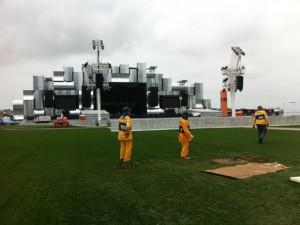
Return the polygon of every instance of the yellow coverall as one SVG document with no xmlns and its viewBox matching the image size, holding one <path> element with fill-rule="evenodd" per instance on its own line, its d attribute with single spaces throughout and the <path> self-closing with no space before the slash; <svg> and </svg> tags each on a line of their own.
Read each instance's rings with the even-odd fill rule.
<svg viewBox="0 0 300 225">
<path fill-rule="evenodd" d="M 132 125 L 131 118 L 128 116 L 121 116 L 118 121 L 119 128 L 118 139 L 120 142 L 120 159 L 125 162 L 128 161 L 130 161 L 131 157 L 132 146 L 132 142 L 133 136 L 132 138 L 131 123 Z"/>
<path fill-rule="evenodd" d="M 266 112 L 263 110 L 259 110 L 257 111 L 256 111 L 253 117 L 253 126 L 255 126 L 255 124 L 258 125 L 269 125 L 269 119 Z"/>
<path fill-rule="evenodd" d="M 263 140 L 267 132 L 267 128 L 269 125 L 269 119 L 266 112 L 264 110 L 260 109 L 254 114 L 253 118 L 253 122 L 252 123 L 254 129 L 256 124 L 258 132 L 258 139 L 260 144 L 263 143 Z"/>
<path fill-rule="evenodd" d="M 181 119 L 180 122 L 179 126 L 178 141 L 182 143 L 182 147 L 181 156 L 183 158 L 187 157 L 189 150 L 189 143 L 191 140 L 192 139 L 191 136 L 192 135 L 190 131 L 189 122 L 185 119 Z"/>
</svg>

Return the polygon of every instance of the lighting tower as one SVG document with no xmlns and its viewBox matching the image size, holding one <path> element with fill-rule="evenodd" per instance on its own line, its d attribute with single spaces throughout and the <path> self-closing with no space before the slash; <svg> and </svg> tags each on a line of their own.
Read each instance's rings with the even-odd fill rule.
<svg viewBox="0 0 300 225">
<path fill-rule="evenodd" d="M 98 73 L 100 73 L 100 46 L 103 51 L 104 49 L 104 47 L 103 40 L 97 40 L 99 39 L 95 40 L 92 41 L 94 51 L 96 48 L 97 50 L 97 59 Z"/>
<path fill-rule="evenodd" d="M 230 92 L 231 104 L 232 112 L 231 116 L 234 117 L 236 116 L 235 107 L 235 94 L 237 90 L 242 91 L 243 87 L 243 76 L 242 76 L 245 72 L 245 66 L 241 66 L 241 56 L 245 56 L 245 53 L 241 48 L 237 47 L 232 47 L 231 50 L 233 51 L 229 65 L 221 68 L 222 75 L 226 77 L 223 80 L 223 92 L 228 90 Z"/>
<path fill-rule="evenodd" d="M 98 40 L 92 40 L 93 49 L 95 50 L 96 48 L 97 52 L 97 68 L 96 81 L 97 79 L 97 75 L 100 75 L 100 46 L 102 51 L 103 49 L 104 51 L 104 45 L 102 40 Z M 100 87 L 96 85 L 97 104 L 98 118 L 98 122 L 100 125 L 101 117 L 101 92 Z"/>
</svg>

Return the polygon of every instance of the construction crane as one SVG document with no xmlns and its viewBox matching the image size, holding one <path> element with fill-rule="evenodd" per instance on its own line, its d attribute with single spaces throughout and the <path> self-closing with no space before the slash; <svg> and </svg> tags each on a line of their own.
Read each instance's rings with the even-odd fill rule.
<svg viewBox="0 0 300 225">
<path fill-rule="evenodd" d="M 231 57 L 230 64 L 221 68 L 222 75 L 226 77 L 222 80 L 223 87 L 221 93 L 221 110 L 222 108 L 222 100 L 223 102 L 223 107 L 224 105 L 226 109 L 227 107 L 227 92 L 228 90 L 230 94 L 231 104 L 231 108 L 232 110 L 231 117 L 235 117 L 236 115 L 235 102 L 235 95 L 237 90 L 242 91 L 243 89 L 243 76 L 245 72 L 245 66 L 241 65 L 241 57 L 246 55 L 245 54 L 245 53 L 241 48 L 237 47 L 232 47 L 231 50 L 233 51 Z M 224 115 L 228 114 L 226 113 L 224 112 Z M 225 98 L 226 96 L 226 101 L 224 100 Z"/>
</svg>

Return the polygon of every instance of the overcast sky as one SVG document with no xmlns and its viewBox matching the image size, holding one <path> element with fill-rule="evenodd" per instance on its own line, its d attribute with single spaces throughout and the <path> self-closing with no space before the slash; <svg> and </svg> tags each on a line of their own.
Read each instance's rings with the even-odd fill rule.
<svg viewBox="0 0 300 225">
<path fill-rule="evenodd" d="M 285 101 L 300 100 L 300 27 L 300 1 L 294 0 L 193 0 L 0 0 L 0 88 L 0 109 L 12 108 L 12 100 L 23 98 L 23 90 L 33 90 L 33 75 L 53 76 L 53 71 L 61 70 L 67 66 L 74 67 L 74 71 L 81 71 L 81 65 L 90 59 L 97 59 L 91 43 L 94 38 L 104 40 L 105 50 L 101 53 L 104 59 L 110 59 L 113 66 L 124 64 L 134 67 L 140 62 L 146 62 L 148 66 L 157 66 L 156 72 L 164 74 L 164 78 L 171 78 L 174 83 L 182 79 L 187 79 L 190 85 L 196 82 L 204 83 L 204 99 L 211 99 L 212 107 L 220 108 L 219 97 L 223 78 L 220 68 L 229 64 L 232 52 L 230 47 L 237 46 L 243 49 L 246 54 L 242 59 L 242 63 L 246 68 L 244 79 L 244 90 L 236 94 L 236 108 L 256 108 L 258 104 L 267 107 L 282 107 Z"/>
</svg>

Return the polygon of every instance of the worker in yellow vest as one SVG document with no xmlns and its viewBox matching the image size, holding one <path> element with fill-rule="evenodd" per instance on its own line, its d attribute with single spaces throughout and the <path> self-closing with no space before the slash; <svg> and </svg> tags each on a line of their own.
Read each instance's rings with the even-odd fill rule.
<svg viewBox="0 0 300 225">
<path fill-rule="evenodd" d="M 131 109 L 128 107 L 124 107 L 122 116 L 118 119 L 118 126 L 119 128 L 118 139 L 120 142 L 120 161 L 122 162 L 126 162 L 130 161 L 131 157 L 132 147 L 132 139 L 133 139 L 131 130 L 132 122 L 130 117 L 131 113 Z"/>
<path fill-rule="evenodd" d="M 256 126 L 258 131 L 258 135 L 259 143 L 261 144 L 263 141 L 265 135 L 267 131 L 267 127 L 269 126 L 269 120 L 267 114 L 263 109 L 262 106 L 258 106 L 257 110 L 254 115 L 253 118 L 253 122 L 252 124 L 254 129 L 256 124 Z"/>
<path fill-rule="evenodd" d="M 189 142 L 192 140 L 193 136 L 190 131 L 190 128 L 188 120 L 188 112 L 184 112 L 182 115 L 182 119 L 181 119 L 179 124 L 178 139 L 182 144 L 181 157 L 183 159 L 190 159 L 190 157 L 188 157 L 189 149 Z"/>
</svg>

